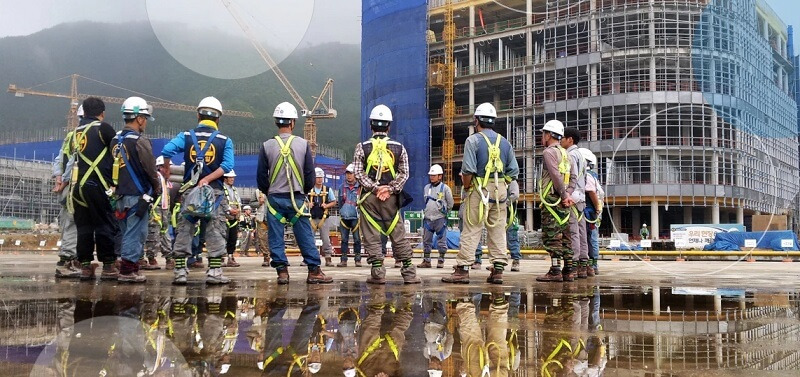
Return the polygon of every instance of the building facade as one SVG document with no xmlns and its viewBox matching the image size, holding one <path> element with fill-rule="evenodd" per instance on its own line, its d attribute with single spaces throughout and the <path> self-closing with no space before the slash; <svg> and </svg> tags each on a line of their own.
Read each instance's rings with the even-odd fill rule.
<svg viewBox="0 0 800 377">
<path fill-rule="evenodd" d="M 442 61 L 446 46 L 442 38 L 447 7 L 451 7 L 455 33 L 453 47 L 455 111 L 453 133 L 455 144 L 454 172 L 459 172 L 464 142 L 471 132 L 471 114 L 477 103 L 492 102 L 500 114 L 497 129 L 515 145 L 522 173 L 519 181 L 526 194 L 519 213 L 527 229 L 539 228 L 537 181 L 540 171 L 541 148 L 538 130 L 547 120 L 557 119 L 581 131 L 584 146 L 598 154 L 600 178 L 606 189 L 607 215 L 601 233 L 637 233 L 642 223 L 648 223 L 654 235 L 669 237 L 669 224 L 716 223 L 742 223 L 749 227 L 753 214 L 787 215 L 793 225 L 799 187 L 797 106 L 792 85 L 794 74 L 787 27 L 763 0 L 431 0 L 428 4 L 428 63 Z M 431 163 L 441 163 L 445 131 L 443 114 L 444 90 L 429 85 L 427 99 L 430 118 Z"/>
</svg>

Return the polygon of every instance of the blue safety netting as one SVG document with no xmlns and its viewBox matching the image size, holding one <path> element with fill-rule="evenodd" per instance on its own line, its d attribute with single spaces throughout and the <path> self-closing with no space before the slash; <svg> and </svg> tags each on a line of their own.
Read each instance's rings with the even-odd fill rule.
<svg viewBox="0 0 800 377">
<path fill-rule="evenodd" d="M 36 142 L 0 145 L 0 158 L 13 158 L 21 160 L 51 161 L 58 155 L 62 141 L 58 141 Z M 243 187 L 256 187 L 256 173 L 258 161 L 258 155 L 235 155 L 236 186 Z M 336 169 L 342 172 L 345 165 L 343 161 L 331 158 L 325 156 L 317 155 L 315 161 L 316 165 L 325 165 L 326 174 L 334 174 Z M 169 140 L 167 139 L 151 139 L 153 147 L 154 154 L 159 155 L 164 146 Z M 334 184 L 330 180 L 328 184 Z M 173 161 L 179 163 L 182 161 Z"/>
<path fill-rule="evenodd" d="M 427 170 L 430 163 L 429 115 L 426 107 L 427 83 L 427 0 L 362 0 L 362 112 L 362 122 L 361 137 L 366 140 L 372 135 L 367 119 L 372 108 L 379 104 L 385 104 L 392 110 L 394 121 L 390 131 L 390 137 L 404 144 L 409 155 L 410 177 L 405 186 L 412 191 L 427 184 Z M 415 200 L 405 209 L 422 210 L 424 202 Z"/>
<path fill-rule="evenodd" d="M 757 240 L 757 248 L 764 249 L 769 249 L 777 251 L 794 250 L 798 250 L 798 240 L 795 234 L 791 231 L 766 231 L 762 232 L 740 232 L 718 233 L 716 234 L 714 242 L 705 246 L 703 250 L 738 251 L 744 248 L 745 240 L 750 239 Z M 791 239 L 793 243 L 793 247 L 781 248 L 781 241 L 785 239 Z"/>
</svg>

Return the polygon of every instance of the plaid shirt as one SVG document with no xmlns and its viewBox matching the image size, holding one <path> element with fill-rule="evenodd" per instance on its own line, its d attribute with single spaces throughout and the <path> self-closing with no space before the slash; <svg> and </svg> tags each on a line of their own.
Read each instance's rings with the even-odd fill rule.
<svg viewBox="0 0 800 377">
<path fill-rule="evenodd" d="M 356 147 L 354 154 L 354 168 L 356 178 L 363 188 L 372 192 L 376 192 L 379 185 L 374 179 L 365 173 L 365 166 L 366 158 L 361 142 Z M 402 152 L 399 157 L 399 165 L 396 173 L 396 177 L 388 184 L 390 187 L 390 193 L 395 194 L 401 191 L 408 178 L 409 165 L 407 153 L 404 146 L 402 146 Z M 383 132 L 374 132 L 373 137 L 388 137 L 387 133 Z"/>
</svg>

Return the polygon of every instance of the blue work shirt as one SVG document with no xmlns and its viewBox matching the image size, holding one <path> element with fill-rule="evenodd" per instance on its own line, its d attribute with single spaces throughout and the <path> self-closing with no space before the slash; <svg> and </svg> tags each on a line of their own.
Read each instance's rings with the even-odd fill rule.
<svg viewBox="0 0 800 377">
<path fill-rule="evenodd" d="M 483 136 L 477 132 L 467 138 L 464 148 L 464 154 L 461 173 L 476 176 L 482 179 L 486 172 L 485 168 L 489 160 L 488 151 L 488 146 Z M 515 157 L 514 149 L 508 141 L 504 137 L 499 146 L 501 152 L 500 157 L 503 163 L 504 169 L 503 175 L 516 180 L 519 174 L 519 167 Z M 482 133 L 486 135 L 492 144 L 496 143 L 497 138 L 502 136 L 490 129 L 483 129 Z"/>
</svg>

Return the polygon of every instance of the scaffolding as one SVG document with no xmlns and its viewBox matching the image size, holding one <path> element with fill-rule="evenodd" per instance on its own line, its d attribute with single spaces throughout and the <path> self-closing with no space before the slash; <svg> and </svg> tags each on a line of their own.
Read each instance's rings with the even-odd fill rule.
<svg viewBox="0 0 800 377">
<path fill-rule="evenodd" d="M 791 62 L 786 27 L 762 0 L 518 0 L 498 2 L 488 1 L 454 2 L 456 31 L 453 54 L 455 65 L 455 168 L 459 168 L 474 106 L 487 101 L 498 107 L 498 131 L 514 143 L 521 169 L 520 183 L 528 195 L 520 212 L 527 229 L 538 229 L 536 185 L 540 164 L 537 128 L 552 118 L 581 131 L 584 146 L 595 152 L 606 193 L 617 231 L 633 232 L 650 212 L 648 224 L 671 223 L 748 223 L 750 215 L 758 213 L 788 214 L 792 224 L 799 190 L 797 110 L 790 78 L 796 72 Z M 444 120 L 444 92 L 429 90 L 432 145 L 441 145 L 447 138 Z M 445 13 L 433 7 L 429 12 L 429 27 L 433 35 L 428 51 L 432 62 L 442 58 L 446 47 L 441 42 Z M 432 148 L 432 163 L 443 161 L 441 148 Z M 601 232 L 611 233 L 612 221 L 605 221 Z"/>
<path fill-rule="evenodd" d="M 52 173 L 52 164 L 48 162 L 36 161 L 26 161 L 0 158 L 0 217 L 9 217 L 30 220 L 43 224 L 57 223 L 57 217 L 61 208 L 58 196 L 51 192 L 53 186 Z"/>
</svg>

